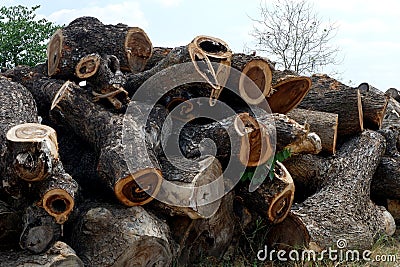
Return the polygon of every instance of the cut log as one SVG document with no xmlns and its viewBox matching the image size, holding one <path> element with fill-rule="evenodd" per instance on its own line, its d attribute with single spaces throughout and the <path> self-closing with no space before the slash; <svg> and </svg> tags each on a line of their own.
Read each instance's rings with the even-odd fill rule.
<svg viewBox="0 0 400 267">
<path fill-rule="evenodd" d="M 361 96 L 360 91 L 349 87 L 333 79 L 326 75 L 312 75 L 312 87 L 305 98 L 301 102 L 298 107 L 303 109 L 333 113 L 338 115 L 338 137 L 355 135 L 359 133 L 364 129 L 363 124 L 363 114 Z"/>
<path fill-rule="evenodd" d="M 396 99 L 390 98 L 389 99 L 387 109 L 382 124 L 382 128 L 387 128 L 393 126 L 399 126 L 400 118 L 400 103 L 395 100 Z"/>
<path fill-rule="evenodd" d="M 230 89 L 238 89 L 237 92 L 246 103 L 255 105 L 265 101 L 265 97 L 269 96 L 272 92 L 271 82 L 272 84 L 272 71 L 274 67 L 272 62 L 265 58 L 242 54 L 233 54 L 232 59 L 231 67 L 237 69 L 240 73 L 231 71 L 230 80 L 227 87 Z M 250 82 L 254 82 L 255 86 Z"/>
<path fill-rule="evenodd" d="M 267 99 L 270 108 L 273 113 L 277 113 L 286 114 L 299 105 L 299 104 L 307 94 L 312 86 L 310 78 L 304 76 L 300 76 L 292 71 L 282 71 L 274 70 L 272 77 L 272 84 L 273 92 Z"/>
<path fill-rule="evenodd" d="M 337 114 L 308 110 L 296 108 L 287 114 L 289 118 L 293 119 L 299 123 L 309 127 L 310 132 L 316 133 L 321 139 L 322 151 L 328 154 L 335 154 L 336 152 L 337 131 L 338 125 L 338 116 Z"/>
<path fill-rule="evenodd" d="M 78 63 L 75 70 L 75 75 L 81 79 L 86 79 L 87 83 L 91 86 L 92 92 L 96 101 L 106 98 L 113 106 L 117 110 L 122 108 L 124 103 L 125 105 L 129 102 L 128 94 L 123 88 L 126 82 L 126 78 L 120 70 L 120 64 L 118 58 L 112 55 L 107 55 L 102 57 L 98 54 L 91 54 L 82 58 Z"/>
<path fill-rule="evenodd" d="M 146 71 L 154 67 L 155 66 L 169 54 L 173 49 L 174 48 L 162 47 L 155 47 L 154 46 L 153 51 L 151 56 L 146 63 L 145 67 L 143 71 Z"/>
<path fill-rule="evenodd" d="M 374 130 L 377 130 L 381 128 L 383 119 L 385 115 L 388 102 L 388 97 L 382 92 L 376 88 L 367 83 L 362 83 L 357 87 L 360 91 L 361 95 L 363 112 L 364 126 L 366 128 Z"/>
<path fill-rule="evenodd" d="M 400 156 L 392 157 L 384 156 L 381 160 L 375 173 L 371 185 L 371 195 L 375 198 L 386 200 L 387 199 L 400 199 Z"/>
<path fill-rule="evenodd" d="M 0 200 L 0 250 L 17 248 L 18 246 L 19 236 L 22 230 L 22 221 L 20 212 L 13 209 L 8 205 L 4 202 Z"/>
<path fill-rule="evenodd" d="M 121 70 L 128 71 L 135 73 L 142 71 L 146 65 L 147 59 L 151 56 L 152 50 L 152 44 L 146 33 L 141 29 L 137 27 L 129 27 L 123 24 L 111 25 L 105 25 L 95 18 L 91 17 L 81 17 L 76 19 L 65 27 L 56 31 L 50 39 L 47 49 L 48 75 L 60 78 L 76 80 L 75 71 L 76 66 L 81 58 L 93 53 L 98 53 L 104 55 L 114 55 L 119 59 L 121 66 Z"/>
<path fill-rule="evenodd" d="M 370 201 L 370 185 L 373 174 L 384 152 L 385 146 L 383 136 L 373 131 L 365 131 L 359 136 L 355 137 L 345 144 L 338 152 L 338 158 L 333 161 L 329 169 L 325 174 L 327 182 L 321 190 L 302 203 L 292 209 L 293 216 L 285 218 L 288 222 L 276 225 L 271 229 L 267 237 L 270 245 L 284 244 L 291 248 L 304 246 L 320 252 L 329 247 L 334 247 L 339 239 L 347 240 L 346 249 L 370 249 L 374 243 L 374 238 L 381 234 L 393 235 L 395 227 L 393 218 L 383 207 L 377 206 Z"/>
<path fill-rule="evenodd" d="M 168 226 L 152 214 L 147 212 L 141 207 L 133 207 L 129 208 L 108 204 L 92 203 L 83 207 L 80 213 L 78 222 L 74 225 L 70 242 L 80 256 L 86 266 L 168 266 L 172 263 L 174 252 L 174 244 L 172 240 Z"/>
<path fill-rule="evenodd" d="M 35 205 L 26 208 L 23 218 L 23 230 L 20 237 L 20 245 L 22 249 L 28 250 L 36 254 L 44 252 L 52 246 L 59 239 L 62 234 L 61 230 L 62 226 L 56 223 L 55 219 L 51 216 L 43 209 Z"/>
<path fill-rule="evenodd" d="M 243 184 L 245 185 L 239 187 L 237 191 L 238 195 L 242 197 L 245 204 L 248 207 L 255 210 L 264 217 L 268 219 L 268 221 L 275 224 L 281 222 L 285 219 L 291 208 L 293 203 L 295 187 L 290 174 L 281 162 L 276 162 L 274 173 L 274 177 L 271 181 L 270 177 L 266 177 L 262 184 L 253 192 L 249 192 L 248 183 Z"/>
<path fill-rule="evenodd" d="M 233 200 L 234 196 L 232 192 L 222 198 L 221 206 L 215 215 L 208 219 L 192 220 L 184 218 L 173 218 L 170 223 L 173 236 L 176 241 L 179 245 L 177 260 L 179 266 L 190 266 L 197 262 L 202 258 L 209 256 L 212 256 L 220 260 L 228 248 L 232 241 L 236 226 L 233 214 Z"/>
<path fill-rule="evenodd" d="M 321 151 L 322 147 L 320 138 L 316 133 L 310 132 L 308 127 L 301 125 L 295 121 L 291 119 L 285 115 L 281 114 L 273 114 L 272 116 L 274 119 L 274 124 L 276 131 L 276 150 L 279 151 L 286 149 L 290 150 L 291 154 L 297 154 L 304 153 L 317 154 Z M 257 120 L 263 123 L 265 121 L 261 118 L 257 118 Z"/>
<path fill-rule="evenodd" d="M 236 157 L 245 166 L 257 166 L 266 162 L 273 154 L 273 149 L 267 126 L 257 122 L 254 118 L 250 116 L 246 113 L 242 113 L 228 118 L 224 120 L 203 125 L 197 124 L 186 124 L 179 134 L 179 146 L 183 154 L 187 158 L 198 158 L 207 155 L 213 155 L 216 147 L 216 157 L 220 160 L 223 165 L 231 157 Z M 209 142 L 211 139 L 214 143 L 214 145 Z"/>
<path fill-rule="evenodd" d="M 400 102 L 400 95 L 399 91 L 395 88 L 390 88 L 385 92 L 385 96 L 386 95 L 393 98 L 394 99 L 399 102 Z"/>
<path fill-rule="evenodd" d="M 162 157 L 160 162 L 164 179 L 162 189 L 157 195 L 157 201 L 151 203 L 154 208 L 159 212 L 166 213 L 170 216 L 188 216 L 192 219 L 209 218 L 213 216 L 217 211 L 220 205 L 222 196 L 224 195 L 224 183 L 222 175 L 222 168 L 219 162 L 216 158 L 211 156 L 198 160 L 190 160 L 183 158 L 174 157 L 170 158 Z"/>
<path fill-rule="evenodd" d="M 386 148 L 385 155 L 396 158 L 400 156 L 399 147 L 400 149 L 400 124 L 394 124 L 396 125 L 387 126 L 384 128 L 380 130 L 377 131 L 384 136 L 386 140 Z"/>
<path fill-rule="evenodd" d="M 82 262 L 76 254 L 74 250 L 65 243 L 58 240 L 54 245 L 45 252 L 37 255 L 33 255 L 25 252 L 26 251 L 8 251 L 0 252 L 0 267 L 21 266 L 48 266 L 71 267 L 71 266 L 78 267 L 82 267 L 84 266 Z"/>
</svg>

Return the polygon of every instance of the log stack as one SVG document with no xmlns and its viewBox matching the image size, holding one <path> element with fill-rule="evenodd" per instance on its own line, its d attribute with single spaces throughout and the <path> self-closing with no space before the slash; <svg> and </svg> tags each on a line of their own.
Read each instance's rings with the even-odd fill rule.
<svg viewBox="0 0 400 267">
<path fill-rule="evenodd" d="M 307 77 L 288 70 L 278 70 L 268 58 L 232 52 L 227 43 L 219 38 L 200 35 L 182 46 L 173 48 L 154 47 L 143 29 L 122 24 L 106 25 L 92 17 L 81 17 L 55 32 L 49 42 L 47 62 L 34 67 L 17 66 L 0 74 L 0 267 L 31 264 L 52 266 L 190 266 L 206 256 L 220 261 L 238 241 L 259 226 L 259 217 L 267 226 L 265 245 L 286 249 L 294 247 L 321 251 L 336 244 L 338 239 L 347 239 L 348 249 L 370 249 L 378 236 L 394 234 L 400 199 L 400 105 L 393 90 L 385 94 L 367 83 L 352 88 L 322 73 Z"/>
</svg>

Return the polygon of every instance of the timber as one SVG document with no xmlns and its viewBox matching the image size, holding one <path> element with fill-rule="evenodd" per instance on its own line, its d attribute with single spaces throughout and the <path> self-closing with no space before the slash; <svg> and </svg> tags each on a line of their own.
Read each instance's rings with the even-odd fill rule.
<svg viewBox="0 0 400 267">
<path fill-rule="evenodd" d="M 373 197 L 380 199 L 400 199 L 400 157 L 392 157 L 384 156 L 381 160 L 375 173 L 371 185 L 371 193 Z"/>
<path fill-rule="evenodd" d="M 15 210 L 6 203 L 0 200 L 0 250 L 7 249 L 18 248 L 19 235 L 22 230 L 22 224 L 21 213 Z"/>
<path fill-rule="evenodd" d="M 354 89 L 349 87 L 326 75 L 312 75 L 312 86 L 307 95 L 298 106 L 300 108 L 309 110 L 326 112 L 338 114 L 338 137 L 357 135 L 364 130 L 363 121 L 362 98 L 359 89 Z"/>
<path fill-rule="evenodd" d="M 273 243 L 277 242 L 282 243 L 290 247 L 303 246 L 319 251 L 335 245 L 338 238 L 347 240 L 347 249 L 369 249 L 374 243 L 374 238 L 381 234 L 393 235 L 395 226 L 392 216 L 382 207 L 376 206 L 370 199 L 370 186 L 372 177 L 385 150 L 384 137 L 374 131 L 364 131 L 361 135 L 353 138 L 342 146 L 338 154 L 338 159 L 334 160 L 327 174 L 327 181 L 321 190 L 291 210 L 295 218 L 287 217 L 294 223 L 283 223 L 270 231 L 269 236 L 269 242 Z M 356 164 L 353 158 L 357 158 Z M 287 227 L 291 224 L 292 228 Z"/>
<path fill-rule="evenodd" d="M 75 68 L 81 58 L 93 53 L 116 56 L 120 62 L 122 70 L 136 73 L 142 71 L 146 64 L 147 59 L 151 56 L 152 50 L 152 44 L 146 33 L 141 29 L 137 27 L 129 27 L 123 24 L 111 25 L 105 25 L 95 18 L 91 17 L 79 17 L 63 28 L 56 31 L 51 38 L 48 44 L 47 51 L 48 75 L 60 78 L 76 80 L 75 72 Z"/>
<path fill-rule="evenodd" d="M 297 108 L 287 114 L 289 118 L 290 118 L 303 125 L 309 128 L 310 132 L 314 132 L 321 138 L 322 151 L 326 153 L 331 155 L 336 153 L 337 132 L 338 126 L 338 115 L 333 113 L 314 111 Z"/>
</svg>

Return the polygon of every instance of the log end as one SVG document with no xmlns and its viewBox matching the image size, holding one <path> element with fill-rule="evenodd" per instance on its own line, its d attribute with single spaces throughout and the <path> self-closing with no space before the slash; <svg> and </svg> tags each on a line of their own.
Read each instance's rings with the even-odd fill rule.
<svg viewBox="0 0 400 267">
<path fill-rule="evenodd" d="M 66 191 L 62 189 L 56 188 L 58 189 L 53 189 L 45 193 L 42 199 L 42 205 L 43 207 L 49 215 L 53 216 L 58 224 L 62 224 L 67 221 L 69 215 L 72 211 L 74 207 L 74 200 L 72 196 Z"/>
<path fill-rule="evenodd" d="M 138 73 L 144 69 L 148 60 L 152 56 L 153 47 L 151 42 L 144 30 L 138 27 L 133 27 L 128 30 L 125 40 L 125 49 L 131 73 Z"/>
<path fill-rule="evenodd" d="M 196 47 L 202 50 L 205 55 L 215 58 L 222 59 L 226 59 L 231 58 L 232 54 L 231 50 L 226 42 L 218 38 L 209 36 L 201 35 L 199 35 L 193 39 L 191 43 Z"/>
<path fill-rule="evenodd" d="M 239 81 L 239 92 L 241 96 L 248 104 L 252 104 L 256 105 L 260 103 L 266 99 L 264 98 L 271 94 L 272 90 L 271 83 L 272 85 L 272 72 L 270 66 L 266 60 L 260 59 L 255 59 L 248 62 L 243 69 Z M 256 87 L 250 82 L 255 82 Z"/>
<path fill-rule="evenodd" d="M 80 60 L 76 66 L 75 70 L 75 74 L 78 78 L 82 79 L 86 79 L 92 76 L 97 73 L 99 67 L 101 62 L 101 57 L 97 54 L 90 54 L 80 59 Z"/>
<path fill-rule="evenodd" d="M 129 175 L 121 179 L 115 184 L 114 188 L 114 192 L 118 200 L 122 203 L 127 206 L 135 206 L 147 204 L 149 202 L 157 195 L 160 189 L 162 181 L 162 175 L 160 171 L 152 168 L 148 168 L 139 171 L 139 172 Z"/>
<path fill-rule="evenodd" d="M 274 148 L 271 142 L 270 137 L 265 126 L 262 124 L 258 123 L 256 119 L 251 116 L 247 113 L 240 113 L 236 118 L 234 122 L 234 126 L 237 133 L 242 136 L 239 155 L 239 159 L 242 164 L 249 167 L 253 167 L 258 166 L 264 164 L 267 160 L 273 156 L 274 152 Z"/>
<path fill-rule="evenodd" d="M 63 32 L 61 29 L 58 29 L 53 35 L 50 40 L 47 47 L 47 54 L 48 74 L 49 76 L 53 76 L 59 72 L 59 68 L 58 68 L 62 55 L 62 47 L 64 39 Z"/>
<path fill-rule="evenodd" d="M 277 113 L 286 114 L 297 106 L 303 99 L 307 94 L 311 87 L 311 79 L 307 77 L 301 76 L 294 76 L 291 75 L 287 76 L 276 84 L 273 87 L 274 92 L 267 100 L 272 112 Z"/>
</svg>

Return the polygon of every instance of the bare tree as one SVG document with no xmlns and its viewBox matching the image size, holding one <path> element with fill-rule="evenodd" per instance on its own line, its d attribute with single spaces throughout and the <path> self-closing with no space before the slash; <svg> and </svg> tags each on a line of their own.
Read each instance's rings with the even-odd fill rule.
<svg viewBox="0 0 400 267">
<path fill-rule="evenodd" d="M 255 23 L 254 28 L 251 34 L 257 41 L 257 51 L 265 52 L 275 57 L 277 64 L 287 69 L 293 70 L 299 73 L 314 73 L 322 70 L 324 66 L 332 64 L 338 64 L 337 56 L 339 48 L 330 44 L 337 32 L 337 28 L 334 24 L 328 23 L 324 23 L 314 11 L 313 6 L 306 0 L 274 0 L 273 2 L 265 1 L 260 3 L 261 19 L 252 19 Z"/>
</svg>

